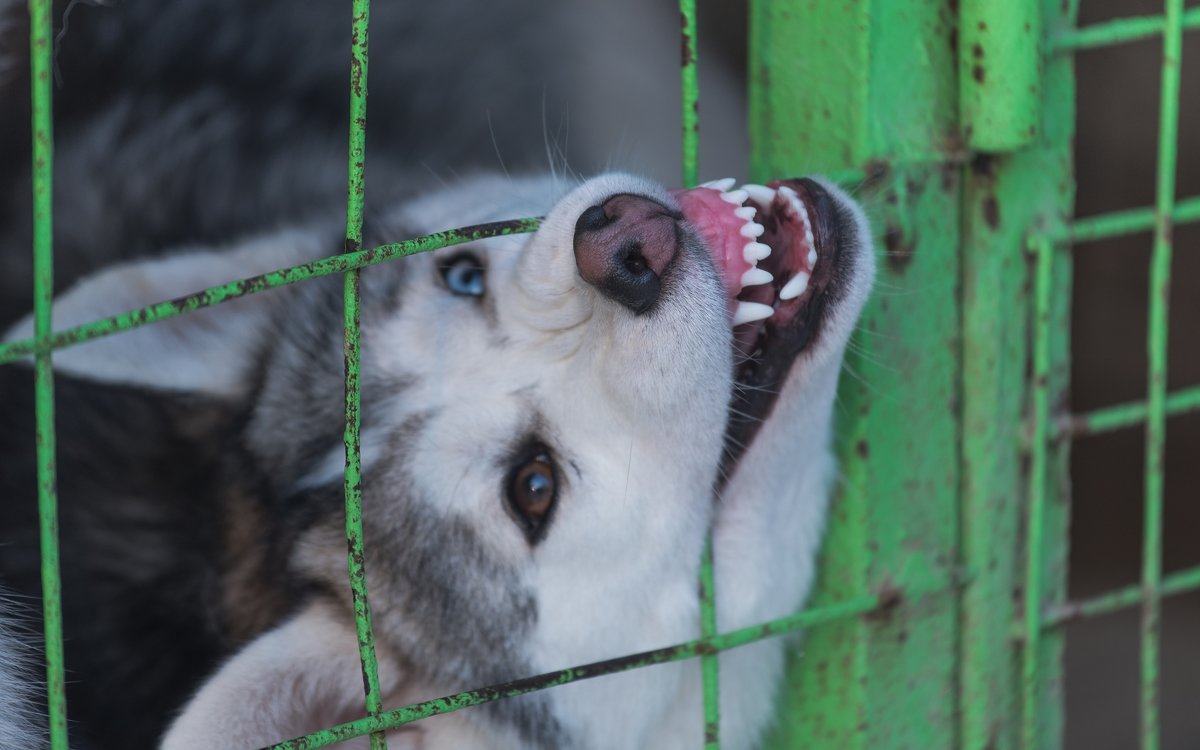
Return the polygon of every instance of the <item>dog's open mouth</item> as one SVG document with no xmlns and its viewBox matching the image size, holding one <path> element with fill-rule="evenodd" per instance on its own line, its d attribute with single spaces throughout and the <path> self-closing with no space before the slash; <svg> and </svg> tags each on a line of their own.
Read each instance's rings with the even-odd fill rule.
<svg viewBox="0 0 1200 750">
<path fill-rule="evenodd" d="M 748 184 L 735 189 L 732 178 L 675 193 L 684 214 L 706 242 L 724 282 L 729 301 L 735 344 L 735 384 L 726 436 L 726 469 L 732 467 L 753 439 L 760 425 L 768 416 L 795 358 L 819 333 L 821 318 L 838 267 L 838 219 L 831 195 L 815 181 L 808 179 L 775 180 L 765 185 Z"/>
</svg>

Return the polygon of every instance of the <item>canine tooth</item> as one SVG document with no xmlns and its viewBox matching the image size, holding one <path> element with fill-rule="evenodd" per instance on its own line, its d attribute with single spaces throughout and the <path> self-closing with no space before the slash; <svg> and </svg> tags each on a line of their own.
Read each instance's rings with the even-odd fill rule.
<svg viewBox="0 0 1200 750">
<path fill-rule="evenodd" d="M 800 218 L 804 227 L 805 240 L 810 248 L 815 248 L 815 244 L 810 217 L 806 207 L 794 190 L 786 186 L 781 186 L 780 191 L 784 193 L 788 198 L 794 210 Z M 811 250 L 809 256 L 809 263 L 810 267 L 815 263 L 816 259 L 815 254 L 815 250 Z"/>
<path fill-rule="evenodd" d="M 774 189 L 762 185 L 752 184 L 743 184 L 740 189 L 746 192 L 750 198 L 756 203 L 765 207 L 770 205 L 773 201 L 776 193 Z"/>
<path fill-rule="evenodd" d="M 749 195 L 745 190 L 742 189 L 721 193 L 721 199 L 729 203 L 739 206 L 746 201 Z"/>
<path fill-rule="evenodd" d="M 746 323 L 765 319 L 771 316 L 773 312 L 773 308 L 769 305 L 751 302 L 739 302 L 733 320 L 733 325 L 736 326 Z"/>
<path fill-rule="evenodd" d="M 807 262 L 810 269 L 815 267 L 818 257 L 815 247 L 810 247 L 807 256 Z"/>
<path fill-rule="evenodd" d="M 700 187 L 708 188 L 724 192 L 729 190 L 736 182 L 735 178 L 730 177 L 706 182 L 700 185 Z"/>
<path fill-rule="evenodd" d="M 744 247 L 743 252 L 744 258 L 747 262 L 754 263 L 770 256 L 771 252 L 770 246 L 764 243 L 756 242 L 749 242 Z"/>
<path fill-rule="evenodd" d="M 741 278 L 741 283 L 742 287 L 758 285 L 769 283 L 774 280 L 773 275 L 764 269 L 752 267 L 743 274 Z"/>
<path fill-rule="evenodd" d="M 765 229 L 762 225 L 751 221 L 743 225 L 739 231 L 742 236 L 748 239 L 756 239 L 764 233 Z"/>
<path fill-rule="evenodd" d="M 735 209 L 734 212 L 735 216 L 745 221 L 751 221 L 755 218 L 757 211 L 753 206 L 745 206 Z"/>
<path fill-rule="evenodd" d="M 799 271 L 788 281 L 780 292 L 779 297 L 782 300 L 789 300 L 798 297 L 806 291 L 808 282 L 810 277 L 808 272 Z"/>
<path fill-rule="evenodd" d="M 797 213 L 802 215 L 806 214 L 803 204 L 799 198 L 798 194 L 792 189 L 787 186 L 780 186 L 779 191 L 787 197 L 792 207 Z"/>
</svg>

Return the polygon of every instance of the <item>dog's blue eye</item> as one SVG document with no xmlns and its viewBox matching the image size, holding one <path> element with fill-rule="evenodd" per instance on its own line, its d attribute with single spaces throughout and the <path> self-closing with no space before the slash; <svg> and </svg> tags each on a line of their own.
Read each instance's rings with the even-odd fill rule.
<svg viewBox="0 0 1200 750">
<path fill-rule="evenodd" d="M 470 253 L 459 253 L 441 264 L 439 268 L 444 282 L 449 290 L 455 294 L 463 296 L 483 297 L 485 289 L 485 267 L 478 257 Z"/>
</svg>

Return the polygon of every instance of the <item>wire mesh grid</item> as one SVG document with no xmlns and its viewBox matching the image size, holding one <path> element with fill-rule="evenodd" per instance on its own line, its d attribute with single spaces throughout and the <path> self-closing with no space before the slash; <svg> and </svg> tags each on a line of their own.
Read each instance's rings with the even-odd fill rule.
<svg viewBox="0 0 1200 750">
<path fill-rule="evenodd" d="M 1076 29 L 1077 0 L 1040 18 L 1036 3 L 1013 4 L 1009 23 L 1019 23 L 1023 13 L 1046 22 L 1033 43 L 1049 69 L 1078 51 L 1162 35 L 1163 51 L 1155 205 L 1076 220 L 1048 230 L 1028 232 L 1024 245 L 1032 260 L 1032 373 L 1022 450 L 1027 454 L 1023 604 L 1016 618 L 1004 625 L 1017 647 L 1000 649 L 1009 658 L 1019 653 L 1019 713 L 1019 747 L 1051 747 L 1057 745 L 1061 692 L 1050 694 L 1061 652 L 1061 625 L 1136 605 L 1141 605 L 1141 749 L 1154 750 L 1159 746 L 1158 679 L 1160 606 L 1162 598 L 1200 589 L 1200 567 L 1163 576 L 1161 567 L 1164 425 L 1169 416 L 1200 409 L 1200 385 L 1168 393 L 1166 381 L 1166 341 L 1172 226 L 1200 221 L 1200 196 L 1175 200 L 1175 166 L 1183 31 L 1200 27 L 1200 9 L 1184 10 L 1182 0 L 1166 0 L 1163 16 L 1121 19 Z M 574 681 L 671 661 L 700 657 L 704 663 L 705 746 L 718 747 L 717 653 L 765 638 L 867 615 L 892 607 L 900 596 L 912 599 L 952 590 L 967 601 L 980 578 L 969 552 L 952 579 L 916 575 L 902 588 L 861 592 L 767 624 L 716 634 L 710 548 L 702 567 L 702 637 L 691 642 L 386 710 L 381 704 L 363 562 L 359 422 L 359 269 L 403 256 L 488 237 L 534 231 L 540 223 L 534 217 L 464 228 L 362 250 L 369 0 L 353 1 L 350 95 L 351 107 L 345 252 L 319 261 L 221 285 L 180 298 L 57 332 L 52 329 L 52 5 L 50 0 L 30 0 L 34 203 L 34 337 L 0 344 L 0 365 L 33 356 L 35 370 L 38 484 L 50 740 L 54 750 L 68 747 L 58 558 L 52 353 L 56 349 L 125 331 L 249 294 L 326 275 L 343 274 L 346 393 L 345 494 L 348 565 L 364 679 L 366 717 L 276 745 L 280 748 L 315 748 L 370 734 L 372 748 L 386 747 L 384 731 L 426 717 Z M 1153 230 L 1148 358 L 1149 384 L 1146 400 L 1074 415 L 1056 405 L 1065 385 L 1061 371 L 1069 352 L 1064 335 L 1063 292 L 1070 289 L 1069 249 L 1086 242 Z M 1065 542 L 1065 496 L 1053 476 L 1069 441 L 1138 424 L 1145 425 L 1145 532 L 1141 583 L 1078 602 L 1065 599 L 1061 584 L 1062 547 Z M 697 182 L 696 14 L 693 0 L 683 0 L 683 75 L 684 183 Z M 972 712 L 979 674 L 973 674 L 968 632 L 960 662 L 962 684 L 956 700 L 961 746 L 982 746 Z M 967 145 L 986 151 L 1018 147 L 1023 141 L 987 143 L 988 113 L 970 109 L 991 106 L 964 95 L 962 115 L 982 128 L 966 134 Z M 996 133 L 1036 119 L 1017 111 L 1004 111 Z M 871 176 L 869 167 L 845 171 L 851 181 Z M 975 4 L 966 2 L 958 22 L 965 25 Z M 964 51 L 965 71 L 981 83 Z M 961 155 L 948 163 L 961 168 L 969 159 Z"/>
</svg>

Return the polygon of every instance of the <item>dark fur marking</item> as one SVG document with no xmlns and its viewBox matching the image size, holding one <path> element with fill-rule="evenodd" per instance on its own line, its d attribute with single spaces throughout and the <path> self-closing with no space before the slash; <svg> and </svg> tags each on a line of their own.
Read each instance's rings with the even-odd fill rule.
<svg viewBox="0 0 1200 750">
<path fill-rule="evenodd" d="M 92 741 L 98 747 L 151 747 L 158 738 L 169 715 L 186 699 L 196 683 L 213 669 L 233 636 L 221 618 L 222 530 L 217 520 L 218 489 L 226 485 L 221 466 L 234 415 L 226 404 L 126 387 L 101 386 L 60 374 L 56 378 L 61 549 L 68 694 L 75 734 L 81 747 Z M 0 578 L 31 598 L 40 592 L 34 469 L 31 372 L 21 365 L 0 368 L 0 447 Z"/>
</svg>

